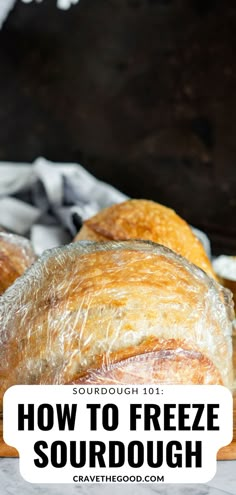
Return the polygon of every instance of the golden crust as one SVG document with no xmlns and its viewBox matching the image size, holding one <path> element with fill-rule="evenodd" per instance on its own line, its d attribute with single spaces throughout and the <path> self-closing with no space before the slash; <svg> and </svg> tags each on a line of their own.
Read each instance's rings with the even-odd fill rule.
<svg viewBox="0 0 236 495">
<path fill-rule="evenodd" d="M 222 379 L 219 372 L 210 359 L 198 352 L 196 352 L 183 341 L 171 339 L 166 340 L 162 340 L 151 337 L 142 342 L 136 347 L 129 347 L 124 350 L 111 353 L 110 358 L 110 364 L 104 366 L 101 357 L 98 359 L 92 371 L 80 374 L 72 383 L 75 384 L 144 384 L 148 383 L 183 384 L 214 384 L 223 385 Z"/>
<path fill-rule="evenodd" d="M 95 371 L 132 357 L 151 352 L 172 351 L 172 377 L 177 373 L 182 373 L 182 380 L 194 379 L 198 383 L 219 383 L 219 378 L 225 386 L 230 384 L 232 368 L 232 353 L 231 330 L 232 307 L 228 292 L 198 268 L 165 247 L 150 243 L 134 241 L 130 242 L 100 243 L 87 246 L 77 243 L 48 252 L 36 263 L 0 298 L 0 370 L 1 394 L 10 386 L 17 383 L 68 383 Z M 166 356 L 162 366 L 162 379 L 169 382 Z M 191 359 L 195 371 L 185 375 L 185 365 L 191 368 Z M 142 375 L 142 369 L 138 366 L 136 371 Z M 182 367 L 179 358 L 181 352 L 183 359 Z M 195 373 L 199 365 L 199 374 Z M 181 379 L 176 375 L 176 382 Z"/>
<path fill-rule="evenodd" d="M 214 271 L 201 243 L 193 233 L 188 224 L 171 209 L 149 200 L 131 200 L 117 204 L 103 210 L 96 215 L 85 222 L 82 228 L 74 240 L 90 240 L 94 241 L 117 240 L 142 239 L 152 241 L 163 245 L 171 249 L 184 257 L 202 269 L 209 275 L 216 279 Z"/>
<path fill-rule="evenodd" d="M 35 261 L 35 256 L 31 248 L 30 243 L 26 239 L 16 236 L 9 234 L 4 233 L 0 233 L 0 295 L 21 275 L 22 275 L 27 268 Z"/>
<path fill-rule="evenodd" d="M 103 235 L 100 234 L 94 230 L 92 230 L 88 224 L 87 226 L 86 221 L 77 235 L 75 239 L 75 241 L 86 240 L 98 242 L 102 241 L 106 241 L 109 239 Z"/>
</svg>

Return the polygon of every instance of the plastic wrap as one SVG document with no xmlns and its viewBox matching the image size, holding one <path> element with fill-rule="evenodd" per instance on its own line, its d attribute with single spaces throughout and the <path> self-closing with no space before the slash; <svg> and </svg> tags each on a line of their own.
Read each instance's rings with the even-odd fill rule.
<svg viewBox="0 0 236 495">
<path fill-rule="evenodd" d="M 142 241 L 98 243 L 80 242 L 46 252 L 25 274 L 12 285 L 0 299 L 0 360 L 1 394 L 12 384 L 110 383 L 194 383 L 231 385 L 232 373 L 232 343 L 231 338 L 233 309 L 231 293 L 187 260 L 161 245 Z"/>
<path fill-rule="evenodd" d="M 219 279 L 220 283 L 231 291 L 233 295 L 234 304 L 234 308 L 236 311 L 236 256 L 230 256 L 222 255 L 214 259 L 213 265 Z M 236 338 L 236 313 L 235 318 L 233 324 L 233 334 Z"/>
<path fill-rule="evenodd" d="M 0 232 L 0 295 L 21 275 L 22 275 L 29 266 L 35 261 L 36 257 L 31 246 L 30 242 L 26 239 L 20 236 Z"/>
</svg>

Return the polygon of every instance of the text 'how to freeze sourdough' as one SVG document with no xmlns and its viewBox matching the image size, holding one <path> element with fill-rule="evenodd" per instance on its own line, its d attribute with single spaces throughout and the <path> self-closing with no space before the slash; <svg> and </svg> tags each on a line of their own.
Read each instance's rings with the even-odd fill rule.
<svg viewBox="0 0 236 495">
<path fill-rule="evenodd" d="M 18 385 L 8 389 L 4 396 L 3 425 L 4 439 L 7 444 L 13 446 L 19 451 L 21 476 L 31 483 L 50 483 L 149 482 L 180 483 L 204 483 L 213 478 L 216 471 L 216 456 L 219 449 L 232 441 L 233 423 L 232 406 L 232 396 L 229 390 L 221 386 L 154 385 L 122 386 L 76 386 L 70 385 L 33 386 Z"/>
</svg>

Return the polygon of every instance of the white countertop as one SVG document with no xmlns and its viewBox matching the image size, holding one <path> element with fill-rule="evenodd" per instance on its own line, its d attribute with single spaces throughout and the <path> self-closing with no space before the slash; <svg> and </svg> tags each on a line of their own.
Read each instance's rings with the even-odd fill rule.
<svg viewBox="0 0 236 495">
<path fill-rule="evenodd" d="M 132 485 L 118 484 L 106 485 L 102 484 L 92 485 L 87 484 L 81 485 L 73 484 L 69 485 L 55 484 L 30 484 L 24 480 L 19 473 L 18 459 L 0 458 L 0 495 L 33 495 L 37 494 L 46 495 L 104 495 L 112 493 L 112 495 L 126 495 L 150 495 L 154 493 L 159 494 L 170 495 L 236 495 L 236 461 L 222 461 L 218 462 L 216 476 L 207 484 L 180 485 L 176 484 L 167 484 L 163 485 L 157 484 L 138 484 Z"/>
</svg>

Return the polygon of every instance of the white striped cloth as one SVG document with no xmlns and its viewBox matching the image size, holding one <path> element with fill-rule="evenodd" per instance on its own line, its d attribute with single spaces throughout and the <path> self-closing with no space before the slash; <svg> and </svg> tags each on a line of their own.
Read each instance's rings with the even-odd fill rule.
<svg viewBox="0 0 236 495">
<path fill-rule="evenodd" d="M 42 158 L 38 158 L 32 165 L 24 163 L 18 164 L 6 162 L 0 162 L 0 226 L 11 232 L 30 238 L 38 255 L 46 249 L 67 243 L 73 238 L 82 222 L 103 208 L 126 200 L 128 197 L 110 185 L 98 180 L 79 164 L 66 164 L 52 163 Z"/>
<path fill-rule="evenodd" d="M 39 158 L 32 164 L 17 164 L 0 162 L 0 225 L 9 231 L 26 236 L 30 238 L 37 253 L 40 254 L 46 249 L 67 243 L 73 238 L 82 222 L 103 208 L 128 199 L 128 197 L 110 185 L 98 180 L 79 164 L 62 164 L 49 162 L 43 158 Z M 209 256 L 211 255 L 209 238 L 202 232 L 193 228 L 194 232 L 203 244 Z"/>
<path fill-rule="evenodd" d="M 0 0 L 0 28 L 1 28 L 9 13 L 12 9 L 13 8 L 16 1 L 17 0 Z M 63 10 L 67 10 L 69 8 L 73 5 L 77 4 L 80 0 L 57 0 L 57 7 Z M 42 0 L 21 0 L 25 3 L 30 3 L 33 1 L 40 3 Z M 44 0 L 45 1 L 47 1 L 48 0 Z"/>
</svg>

